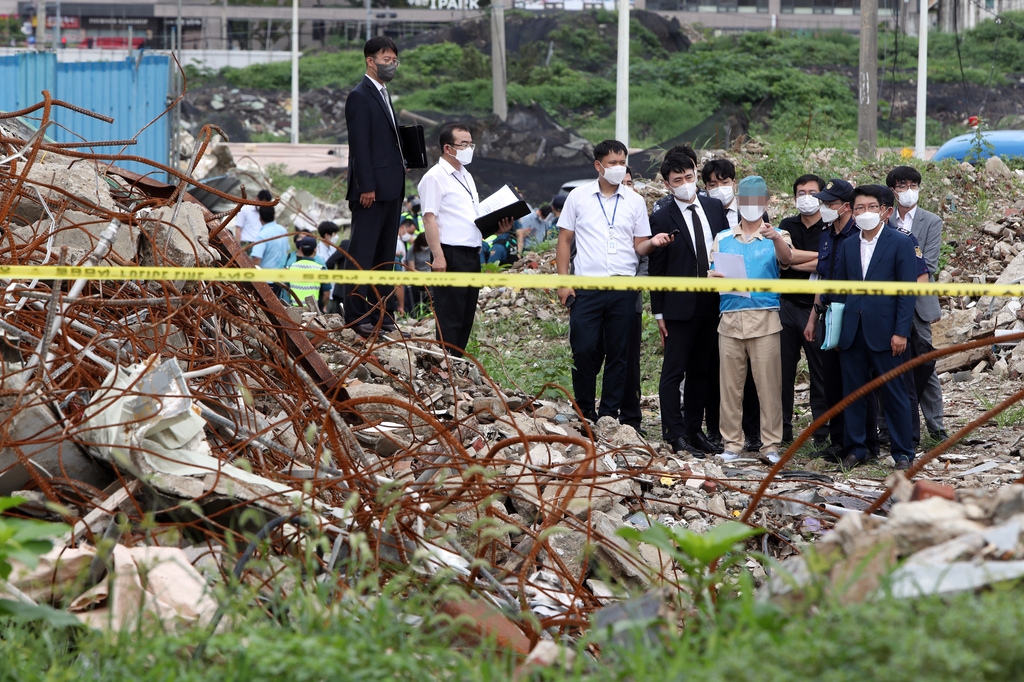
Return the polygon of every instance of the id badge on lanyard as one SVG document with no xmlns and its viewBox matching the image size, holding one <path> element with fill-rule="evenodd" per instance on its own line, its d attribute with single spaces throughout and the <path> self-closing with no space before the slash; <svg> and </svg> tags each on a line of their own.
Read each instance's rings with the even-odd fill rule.
<svg viewBox="0 0 1024 682">
<path fill-rule="evenodd" d="M 613 233 L 614 229 L 614 224 L 617 213 L 618 206 L 621 195 L 616 192 L 616 199 L 611 219 L 609 221 L 604 204 L 599 194 L 597 197 L 608 226 L 607 254 L 611 255 L 616 254 L 616 246 Z"/>
</svg>

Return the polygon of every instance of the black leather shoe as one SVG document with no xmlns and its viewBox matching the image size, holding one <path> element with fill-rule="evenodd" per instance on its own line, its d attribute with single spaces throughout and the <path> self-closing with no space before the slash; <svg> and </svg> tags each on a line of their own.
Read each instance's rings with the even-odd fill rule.
<svg viewBox="0 0 1024 682">
<path fill-rule="evenodd" d="M 701 451 L 690 443 L 684 438 L 680 437 L 669 441 L 669 445 L 674 453 L 686 452 L 698 459 L 704 459 L 706 455 Z"/>
<path fill-rule="evenodd" d="M 843 449 L 841 445 L 828 445 L 827 447 L 814 451 L 810 455 L 810 457 L 816 459 L 820 458 L 830 462 L 839 463 L 843 460 Z"/>
<path fill-rule="evenodd" d="M 938 441 L 944 441 L 948 439 L 949 435 L 945 429 L 939 429 L 938 431 L 930 432 L 929 435 L 933 440 Z"/>
<path fill-rule="evenodd" d="M 744 450 L 751 452 L 759 452 L 763 445 L 762 441 L 758 438 L 746 437 L 744 445 Z"/>
<path fill-rule="evenodd" d="M 353 329 L 357 334 L 364 338 L 369 338 L 377 334 L 377 329 L 372 323 L 364 322 L 365 323 L 360 323 L 354 326 Z"/>
<path fill-rule="evenodd" d="M 895 465 L 895 470 L 900 471 L 905 471 L 909 469 L 912 463 L 911 459 L 908 457 L 901 457 L 896 460 Z"/>
<path fill-rule="evenodd" d="M 687 436 L 686 441 L 691 445 L 705 453 L 716 453 L 721 451 L 721 449 L 716 447 L 702 432 L 697 432 Z"/>
<path fill-rule="evenodd" d="M 866 460 L 858 458 L 856 455 L 851 454 L 847 456 L 841 461 L 840 466 L 845 470 L 850 470 L 866 463 Z"/>
<path fill-rule="evenodd" d="M 707 441 L 715 448 L 714 452 L 722 452 L 724 449 L 724 441 L 721 436 L 719 432 L 714 432 L 706 435 Z"/>
</svg>

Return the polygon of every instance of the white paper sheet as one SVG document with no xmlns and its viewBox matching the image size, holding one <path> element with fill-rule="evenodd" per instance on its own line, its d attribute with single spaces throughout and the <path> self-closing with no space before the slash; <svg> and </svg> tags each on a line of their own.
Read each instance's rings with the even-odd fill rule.
<svg viewBox="0 0 1024 682">
<path fill-rule="evenodd" d="M 478 208 L 478 215 L 483 216 L 515 203 L 520 200 L 512 189 L 506 184 L 497 191 L 480 202 Z"/>
<path fill-rule="evenodd" d="M 726 278 L 739 279 L 746 279 L 747 275 L 743 256 L 738 254 L 715 252 L 714 257 L 714 269 L 718 272 L 722 273 Z M 723 293 L 735 295 L 748 298 L 751 296 L 750 292 L 732 291 Z"/>
</svg>

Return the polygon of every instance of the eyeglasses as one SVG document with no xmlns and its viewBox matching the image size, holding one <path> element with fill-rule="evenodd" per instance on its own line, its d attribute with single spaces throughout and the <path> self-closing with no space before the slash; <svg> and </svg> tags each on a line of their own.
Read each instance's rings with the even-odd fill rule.
<svg viewBox="0 0 1024 682">
<path fill-rule="evenodd" d="M 375 61 L 376 64 L 381 65 L 389 66 L 391 65 L 398 66 L 402 63 L 399 59 L 390 59 L 386 58 L 379 62 Z"/>
<path fill-rule="evenodd" d="M 853 208 L 853 214 L 860 214 L 866 212 L 880 212 L 881 206 L 877 204 L 871 204 L 873 205 L 861 206 Z"/>
<path fill-rule="evenodd" d="M 463 142 L 465 143 L 454 144 L 448 145 L 458 149 L 475 149 L 475 144 L 471 142 Z"/>
<path fill-rule="evenodd" d="M 908 182 L 904 181 L 896 184 L 893 188 L 897 191 L 914 190 L 919 189 L 918 183 Z"/>
</svg>

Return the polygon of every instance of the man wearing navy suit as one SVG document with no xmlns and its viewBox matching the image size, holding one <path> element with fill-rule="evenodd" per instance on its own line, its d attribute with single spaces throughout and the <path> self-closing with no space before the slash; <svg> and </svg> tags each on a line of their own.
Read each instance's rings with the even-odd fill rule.
<svg viewBox="0 0 1024 682">
<path fill-rule="evenodd" d="M 664 356 L 659 388 L 663 436 L 675 452 L 687 451 L 697 457 L 720 451 L 702 431 L 701 422 L 707 406 L 709 414 L 718 414 L 717 397 L 717 361 L 719 294 L 714 292 L 667 292 L 651 291 L 651 303 L 664 347 Z M 664 248 L 654 250 L 650 257 L 650 276 L 708 277 L 710 249 L 717 233 L 730 227 L 721 201 L 710 197 L 697 195 L 695 164 L 689 156 L 673 149 L 667 153 L 660 171 L 674 198 L 655 210 L 650 219 L 652 234 L 678 232 L 677 238 Z M 685 418 L 680 407 L 680 385 L 685 377 Z"/>
<path fill-rule="evenodd" d="M 888 296 L 850 295 L 825 297 L 831 300 L 845 303 L 839 346 L 844 395 L 849 395 L 870 381 L 872 372 L 878 377 L 900 365 L 911 333 L 916 297 L 912 295 Z M 886 225 L 891 209 L 885 206 L 887 188 L 869 185 L 857 188 L 851 193 L 850 204 L 859 235 L 843 242 L 837 255 L 835 280 L 915 282 L 918 274 L 915 248 L 911 238 Z M 890 450 L 898 470 L 908 469 L 913 458 L 911 399 L 905 382 L 898 378 L 885 384 L 879 390 L 883 397 L 885 417 L 890 431 Z M 846 456 L 841 463 L 847 469 L 867 462 L 866 401 L 861 399 L 846 408 L 844 440 Z"/>
<path fill-rule="evenodd" d="M 405 166 L 396 119 L 387 85 L 394 77 L 399 63 L 397 46 L 390 38 L 378 36 L 366 41 L 364 48 L 366 73 L 362 81 L 353 88 L 346 101 L 345 110 L 349 142 L 348 198 L 353 218 L 348 258 L 345 262 L 346 269 L 371 269 L 394 260 L 405 181 Z M 396 327 L 393 319 L 384 308 L 384 299 L 391 301 L 391 286 L 338 286 L 335 295 L 343 298 L 345 322 L 364 338 L 373 335 L 378 327 L 392 332 Z"/>
</svg>

